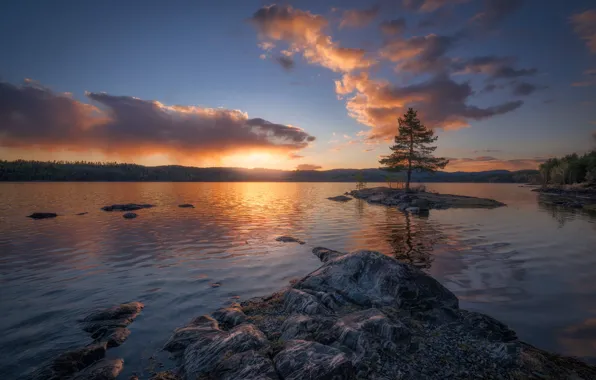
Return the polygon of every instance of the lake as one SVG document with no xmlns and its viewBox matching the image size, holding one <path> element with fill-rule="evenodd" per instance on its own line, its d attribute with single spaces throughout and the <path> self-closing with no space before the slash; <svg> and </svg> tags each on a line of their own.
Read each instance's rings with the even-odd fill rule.
<svg viewBox="0 0 596 380">
<path fill-rule="evenodd" d="M 108 350 L 108 356 L 125 358 L 122 380 L 134 373 L 146 377 L 156 355 L 160 361 L 168 357 L 159 351 L 173 330 L 195 317 L 239 299 L 268 294 L 317 268 L 321 262 L 310 252 L 314 246 L 322 246 L 343 252 L 369 248 L 411 263 L 427 271 L 458 296 L 462 308 L 483 312 L 510 325 L 522 339 L 538 347 L 596 362 L 596 215 L 573 209 L 563 209 L 539 202 L 538 194 L 515 184 L 428 184 L 428 188 L 437 192 L 493 198 L 509 205 L 498 209 L 431 210 L 429 217 L 402 214 L 394 207 L 368 204 L 358 199 L 342 204 L 325 199 L 355 188 L 352 183 L 0 183 L 0 308 L 0 372 L 3 378 L 18 378 L 59 353 L 91 342 L 76 321 L 93 309 L 130 301 L 142 301 L 147 307 L 129 328 L 133 332 L 122 346 Z M 100 211 L 101 206 L 130 202 L 156 204 L 155 208 L 137 211 L 139 218 L 131 220 L 122 219 L 122 213 Z M 35 211 L 57 212 L 61 217 L 45 220 L 34 220 L 24 217 Z M 275 242 L 278 235 L 290 235 L 306 241 L 305 245 Z M 193 203 L 194 209 L 177 208 L 180 203 Z"/>
</svg>

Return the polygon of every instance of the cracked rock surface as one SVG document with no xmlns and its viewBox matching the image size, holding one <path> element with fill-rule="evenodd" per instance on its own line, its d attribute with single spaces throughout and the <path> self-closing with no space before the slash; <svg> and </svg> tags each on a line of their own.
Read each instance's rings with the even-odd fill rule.
<svg viewBox="0 0 596 380">
<path fill-rule="evenodd" d="M 185 379 L 470 379 L 596 379 L 596 368 L 575 359 L 546 352 L 520 341 L 514 332 L 504 324 L 486 315 L 460 309 L 456 296 L 438 282 L 418 269 L 377 252 L 363 250 L 345 254 L 318 246 L 312 252 L 324 262 L 322 266 L 291 286 L 266 297 L 258 297 L 214 312 L 212 316 L 198 316 L 186 326 L 176 330 L 164 348 L 173 353 L 180 363 L 175 377 Z"/>
</svg>

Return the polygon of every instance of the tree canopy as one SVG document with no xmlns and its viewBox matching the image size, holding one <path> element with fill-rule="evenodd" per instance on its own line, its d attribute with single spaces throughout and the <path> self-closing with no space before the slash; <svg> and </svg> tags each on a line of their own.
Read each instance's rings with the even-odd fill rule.
<svg viewBox="0 0 596 380">
<path fill-rule="evenodd" d="M 434 172 L 445 167 L 450 161 L 444 158 L 434 157 L 433 154 L 437 147 L 430 145 L 438 140 L 438 136 L 434 136 L 434 131 L 425 127 L 417 117 L 417 111 L 410 107 L 403 117 L 398 118 L 398 134 L 395 138 L 395 145 L 391 146 L 392 153 L 388 156 L 383 158 L 378 162 L 383 166 L 381 169 L 392 171 L 407 171 L 406 190 L 410 190 L 410 183 L 412 171 L 425 172 Z"/>
</svg>

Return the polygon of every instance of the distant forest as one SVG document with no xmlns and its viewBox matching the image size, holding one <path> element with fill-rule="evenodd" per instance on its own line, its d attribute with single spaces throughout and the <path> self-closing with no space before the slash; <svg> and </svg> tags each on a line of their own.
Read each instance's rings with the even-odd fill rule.
<svg viewBox="0 0 596 380">
<path fill-rule="evenodd" d="M 206 168 L 178 166 L 172 165 L 151 167 L 133 164 L 88 162 L 80 161 L 75 162 L 55 161 L 49 162 L 18 160 L 14 161 L 0 161 L 0 181 L 148 181 L 181 182 L 187 181 L 202 182 L 265 182 L 354 182 L 357 174 L 361 173 L 365 182 L 385 182 L 389 173 L 379 169 L 346 169 L 294 171 L 263 169 L 226 168 L 220 167 Z M 520 183 L 535 181 L 538 176 L 538 170 L 507 171 L 503 170 L 479 172 L 438 172 L 433 174 L 421 173 L 413 173 L 413 182 L 475 182 Z M 396 174 L 390 174 L 394 179 Z"/>
</svg>

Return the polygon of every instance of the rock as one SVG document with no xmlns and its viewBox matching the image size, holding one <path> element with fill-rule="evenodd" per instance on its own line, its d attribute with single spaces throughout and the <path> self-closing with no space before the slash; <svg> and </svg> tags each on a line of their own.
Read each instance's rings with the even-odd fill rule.
<svg viewBox="0 0 596 380">
<path fill-rule="evenodd" d="M 181 204 L 177 206 L 180 208 L 195 208 L 194 205 L 190 204 Z"/>
<path fill-rule="evenodd" d="M 180 377 L 175 373 L 171 371 L 164 371 L 153 374 L 150 379 L 151 380 L 181 380 L 182 378 Z M 130 379 L 133 380 L 135 379 Z"/>
<path fill-rule="evenodd" d="M 398 209 L 401 211 L 405 211 L 412 206 L 408 203 L 401 203 L 399 204 L 398 205 Z"/>
<path fill-rule="evenodd" d="M 213 288 L 217 288 L 221 286 L 221 284 L 217 282 L 213 283 L 212 283 L 209 285 Z"/>
<path fill-rule="evenodd" d="M 122 304 L 106 309 L 96 311 L 90 314 L 82 320 L 83 326 L 83 330 L 93 334 L 104 329 L 103 331 L 113 330 L 117 328 L 122 328 L 128 326 L 138 315 L 145 306 L 139 302 L 129 302 L 131 303 Z"/>
<path fill-rule="evenodd" d="M 420 208 L 416 207 L 409 207 L 404 210 L 407 212 L 414 213 L 416 214 L 420 212 Z"/>
<path fill-rule="evenodd" d="M 44 379 L 50 379 L 54 380 L 68 378 L 83 369 L 104 358 L 106 353 L 107 347 L 106 343 L 99 343 L 66 352 L 57 357 L 46 367 L 34 374 L 33 378 L 41 380 Z"/>
<path fill-rule="evenodd" d="M 72 380 L 111 380 L 116 379 L 122 370 L 124 363 L 122 359 L 103 359 L 98 361 L 77 374 L 70 379 Z"/>
<path fill-rule="evenodd" d="M 123 218 L 128 219 L 133 219 L 137 217 L 138 215 L 135 213 L 130 212 L 123 214 Z"/>
<path fill-rule="evenodd" d="M 253 350 L 249 350 L 232 356 L 220 362 L 212 373 L 212 378 L 223 380 L 265 380 L 269 379 L 274 380 L 278 380 L 279 378 L 271 360 L 263 355 Z"/>
<path fill-rule="evenodd" d="M 428 211 L 430 208 L 430 203 L 428 200 L 424 199 L 414 199 L 411 203 L 412 206 L 415 207 L 419 208 L 420 211 Z"/>
<path fill-rule="evenodd" d="M 40 212 L 35 212 L 28 216 L 27 217 L 34 219 L 43 219 L 54 218 L 58 216 L 56 213 Z"/>
<path fill-rule="evenodd" d="M 312 251 L 321 261 L 325 263 L 326 262 L 340 256 L 344 255 L 344 253 L 332 250 L 322 247 L 315 247 Z"/>
<path fill-rule="evenodd" d="M 318 379 L 355 379 L 355 372 L 351 363 L 347 355 L 335 348 L 321 344 L 316 342 L 299 340 L 292 340 L 287 343 L 282 351 L 274 357 L 275 366 L 282 379 L 287 380 Z"/>
<path fill-rule="evenodd" d="M 78 213 L 75 215 L 80 216 L 88 214 L 88 212 L 80 212 L 82 213 Z"/>
<path fill-rule="evenodd" d="M 105 206 L 101 208 L 104 211 L 134 211 L 142 209 L 155 207 L 154 205 L 148 204 L 136 204 L 130 203 L 132 204 L 116 204 L 108 206 Z"/>
<path fill-rule="evenodd" d="M 107 346 L 108 348 L 120 346 L 128 337 L 131 333 L 129 329 L 120 327 L 113 330 L 107 330 L 105 334 L 98 339 L 98 340 L 107 342 Z"/>
<path fill-rule="evenodd" d="M 289 236 L 280 236 L 275 239 L 275 240 L 279 242 L 283 242 L 285 243 L 289 242 L 293 242 L 301 244 L 301 245 L 306 243 L 305 242 L 293 237 Z"/>
<path fill-rule="evenodd" d="M 317 246 L 313 251 L 324 263 L 321 267 L 292 285 L 266 297 L 257 297 L 218 311 L 213 314 L 223 321 L 221 325 L 209 316 L 196 317 L 187 327 L 176 330 L 165 349 L 179 353 L 179 371 L 188 379 L 309 379 L 313 380 L 342 379 L 506 379 L 596 379 L 596 368 L 578 360 L 547 353 L 520 341 L 515 333 L 504 324 L 486 315 L 459 309 L 456 296 L 431 277 L 414 267 L 374 251 L 358 251 L 344 254 Z M 229 313 L 241 313 L 247 318 L 242 323 L 230 328 L 237 321 L 227 322 Z"/>
<path fill-rule="evenodd" d="M 241 309 L 240 304 L 235 303 L 228 307 L 219 309 L 213 313 L 213 318 L 215 318 L 219 324 L 223 325 L 229 328 L 236 326 L 246 321 L 246 316 Z"/>
<path fill-rule="evenodd" d="M 329 200 L 341 202 L 344 202 L 352 200 L 353 198 L 347 196 L 341 195 L 338 196 L 326 198 Z"/>
<path fill-rule="evenodd" d="M 382 193 L 380 194 L 376 194 L 372 195 L 367 198 L 367 201 L 371 203 L 379 203 L 381 202 L 387 197 L 386 194 Z"/>
<path fill-rule="evenodd" d="M 199 337 L 199 339 L 187 347 L 184 353 L 183 364 L 185 374 L 187 378 L 195 379 L 213 372 L 221 364 L 235 354 L 251 351 L 262 350 L 268 346 L 267 340 L 261 331 L 251 324 L 242 324 L 227 332 L 219 330 L 214 330 Z"/>
</svg>

